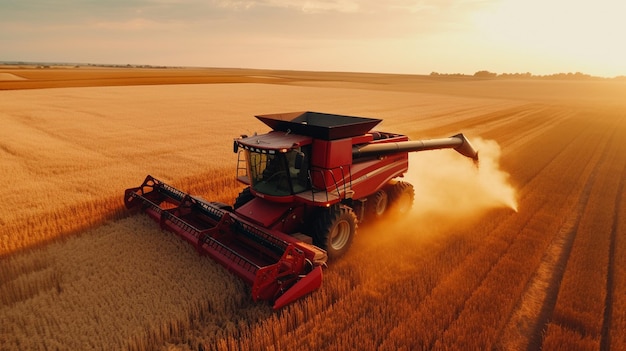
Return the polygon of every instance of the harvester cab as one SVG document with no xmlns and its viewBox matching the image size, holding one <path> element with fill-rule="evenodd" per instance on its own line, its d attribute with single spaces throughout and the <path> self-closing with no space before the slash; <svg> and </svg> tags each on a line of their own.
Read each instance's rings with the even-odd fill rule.
<svg viewBox="0 0 626 351">
<path fill-rule="evenodd" d="M 275 308 L 279 308 L 322 286 L 322 269 L 327 260 L 337 259 L 346 253 L 352 242 L 359 223 L 385 216 L 392 212 L 403 215 L 412 205 L 415 190 L 409 183 L 398 180 L 408 169 L 408 152 L 450 148 L 476 161 L 479 155 L 462 134 L 440 139 L 411 141 L 403 134 L 371 131 L 382 120 L 378 119 L 311 112 L 288 113 L 255 116 L 273 130 L 268 133 L 234 139 L 233 150 L 238 154 L 237 179 L 246 186 L 235 200 L 233 206 L 204 200 L 185 193 L 148 175 L 142 186 L 125 190 L 125 203 L 128 208 L 141 208 L 164 228 L 173 231 L 195 246 L 200 253 L 208 255 L 250 284 L 254 300 L 273 300 Z"/>
<path fill-rule="evenodd" d="M 310 189 L 310 184 L 307 180 L 308 176 L 307 164 L 304 162 L 310 158 L 311 138 L 277 132 L 265 134 L 235 141 L 238 148 L 239 144 L 245 151 L 239 154 L 238 179 L 245 184 L 250 185 L 251 189 L 261 196 L 277 197 L 293 195 Z"/>
</svg>

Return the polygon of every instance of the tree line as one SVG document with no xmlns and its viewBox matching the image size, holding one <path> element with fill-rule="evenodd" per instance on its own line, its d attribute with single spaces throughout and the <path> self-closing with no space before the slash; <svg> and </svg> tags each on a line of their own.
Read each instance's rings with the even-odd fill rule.
<svg viewBox="0 0 626 351">
<path fill-rule="evenodd" d="M 613 79 L 626 80 L 626 76 L 619 76 L 612 78 L 606 78 L 594 76 L 580 72 L 556 73 L 548 75 L 535 75 L 529 72 L 521 73 L 500 73 L 500 74 L 486 70 L 481 70 L 476 72 L 472 75 L 460 73 L 447 73 L 431 72 L 429 76 L 438 77 L 464 77 L 487 78 L 498 78 L 521 79 L 544 79 L 567 80 L 577 80 L 600 79 Z"/>
</svg>

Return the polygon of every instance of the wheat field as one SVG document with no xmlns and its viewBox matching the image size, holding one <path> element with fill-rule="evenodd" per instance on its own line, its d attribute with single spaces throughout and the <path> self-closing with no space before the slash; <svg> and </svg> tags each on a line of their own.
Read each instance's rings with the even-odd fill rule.
<svg viewBox="0 0 626 351">
<path fill-rule="evenodd" d="M 326 349 L 333 350 L 500 349 L 589 350 L 626 349 L 626 230 L 626 197 L 623 186 L 626 172 L 626 83 L 613 81 L 478 80 L 367 74 L 229 70 L 151 70 L 61 69 L 40 70 L 0 68 L 0 181 L 0 214 L 0 350 L 65 350 L 267 350 Z M 322 289 L 275 313 L 265 303 L 252 303 L 247 286 L 170 233 L 164 232 L 146 217 L 123 210 L 123 189 L 139 185 L 147 173 L 207 199 L 231 203 L 242 187 L 234 181 L 237 157 L 232 152 L 232 138 L 268 130 L 253 115 L 306 110 L 383 118 L 379 129 L 404 133 L 415 139 L 447 136 L 463 132 L 480 147 L 489 176 L 471 175 L 461 159 L 441 151 L 411 155 L 411 169 L 406 178 L 416 186 L 416 203 L 410 215 L 400 221 L 362 225 L 348 256 L 326 268 Z"/>
</svg>

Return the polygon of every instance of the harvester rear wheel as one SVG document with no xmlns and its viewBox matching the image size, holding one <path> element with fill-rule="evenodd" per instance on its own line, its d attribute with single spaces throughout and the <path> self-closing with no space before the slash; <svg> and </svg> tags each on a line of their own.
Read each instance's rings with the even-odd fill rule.
<svg viewBox="0 0 626 351">
<path fill-rule="evenodd" d="M 336 259 L 345 254 L 351 245 L 355 233 L 357 228 L 357 217 L 350 207 L 343 205 L 335 205 L 327 209 L 324 209 L 316 224 L 316 234 L 314 238 L 314 244 L 326 250 L 330 260 Z"/>
<path fill-rule="evenodd" d="M 403 181 L 399 181 L 391 186 L 390 190 L 391 210 L 396 214 L 400 215 L 404 215 L 408 213 L 412 207 L 414 200 L 414 195 L 415 193 L 412 184 Z"/>
<path fill-rule="evenodd" d="M 250 201 L 254 198 L 254 196 L 251 192 L 250 187 L 246 187 L 239 193 L 234 203 L 233 208 L 236 209 L 240 207 Z"/>
<path fill-rule="evenodd" d="M 383 218 L 382 217 L 386 212 L 388 208 L 389 202 L 389 198 L 388 194 L 385 190 L 381 189 L 374 194 L 369 197 L 366 203 L 368 213 L 370 218 L 375 219 Z"/>
</svg>

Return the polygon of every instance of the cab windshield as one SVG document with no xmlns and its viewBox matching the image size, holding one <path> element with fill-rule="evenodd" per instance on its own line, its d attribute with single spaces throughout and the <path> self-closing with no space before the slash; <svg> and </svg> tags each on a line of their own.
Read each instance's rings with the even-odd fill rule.
<svg viewBox="0 0 626 351">
<path fill-rule="evenodd" d="M 285 196 L 290 195 L 304 191 L 310 188 L 308 180 L 308 168 L 305 164 L 306 160 L 296 169 L 296 158 L 299 150 L 292 149 L 284 153 L 277 152 L 272 154 L 253 151 L 248 151 L 248 158 L 250 165 L 250 170 L 251 186 L 255 191 L 272 196 Z"/>
</svg>

